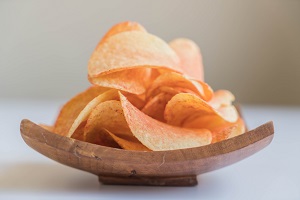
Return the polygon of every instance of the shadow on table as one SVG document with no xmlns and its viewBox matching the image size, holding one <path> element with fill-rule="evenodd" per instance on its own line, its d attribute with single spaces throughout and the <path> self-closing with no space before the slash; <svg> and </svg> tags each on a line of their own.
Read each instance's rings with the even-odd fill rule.
<svg viewBox="0 0 300 200">
<path fill-rule="evenodd" d="M 4 170 L 0 170 L 0 188 L 8 190 L 45 191 L 60 191 L 81 190 L 96 190 L 100 187 L 97 184 L 97 179 L 93 175 L 79 171 L 75 169 L 66 167 L 61 165 L 52 164 L 34 163 L 18 163 L 16 164 L 12 164 L 4 167 Z"/>
<path fill-rule="evenodd" d="M 51 192 L 97 193 L 109 196 L 110 194 L 115 196 L 132 195 L 136 197 L 142 197 L 148 195 L 160 197 L 172 194 L 173 198 L 180 199 L 186 197 L 188 191 L 189 196 L 213 196 L 215 191 L 222 192 L 223 185 L 216 179 L 216 176 L 211 176 L 204 175 L 198 178 L 199 184 L 195 187 L 160 187 L 138 186 L 121 186 L 105 185 L 99 184 L 98 179 L 95 175 L 61 165 L 56 164 L 30 163 L 19 163 L 17 164 L 5 166 L 3 170 L 0 171 L 0 190 L 9 191 L 36 192 Z"/>
</svg>

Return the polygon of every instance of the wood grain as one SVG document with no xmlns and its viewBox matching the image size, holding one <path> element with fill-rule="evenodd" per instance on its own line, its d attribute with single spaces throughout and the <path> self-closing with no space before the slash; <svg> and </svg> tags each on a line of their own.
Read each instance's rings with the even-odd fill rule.
<svg viewBox="0 0 300 200">
<path fill-rule="evenodd" d="M 200 147 L 167 151 L 157 151 L 149 152 L 124 150 L 92 144 L 59 135 L 48 131 L 25 118 L 21 123 L 21 134 L 25 142 L 31 147 L 42 154 L 62 164 L 92 173 L 98 176 L 100 181 L 106 184 L 154 185 L 183 186 L 189 186 L 197 184 L 196 176 L 200 174 L 215 170 L 229 165 L 248 157 L 264 148 L 271 142 L 274 135 L 274 131 L 273 122 L 269 122 L 258 127 L 239 136 L 210 145 Z"/>
</svg>

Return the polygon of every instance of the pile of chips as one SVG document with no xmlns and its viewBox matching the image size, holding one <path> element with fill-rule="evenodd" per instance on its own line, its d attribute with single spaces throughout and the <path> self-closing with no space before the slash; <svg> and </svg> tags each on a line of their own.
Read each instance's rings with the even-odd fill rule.
<svg viewBox="0 0 300 200">
<path fill-rule="evenodd" d="M 209 85 L 204 82 L 202 58 L 199 48 L 193 41 L 181 38 L 173 40 L 168 44 L 156 36 L 149 33 L 140 24 L 133 22 L 123 22 L 112 27 L 101 40 L 94 51 L 88 63 L 88 78 L 92 85 L 86 90 L 74 97 L 63 106 L 53 127 L 46 127 L 55 133 L 68 137 L 100 145 L 129 150 L 146 151 L 155 151 L 179 149 L 197 147 L 221 141 L 241 134 L 245 132 L 244 122 L 233 105 L 234 97 L 232 93 L 226 90 L 213 91 Z"/>
</svg>

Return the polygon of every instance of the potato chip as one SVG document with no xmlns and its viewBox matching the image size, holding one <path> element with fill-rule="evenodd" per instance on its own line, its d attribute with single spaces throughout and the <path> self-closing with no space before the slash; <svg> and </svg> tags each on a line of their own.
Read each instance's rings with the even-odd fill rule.
<svg viewBox="0 0 300 200">
<path fill-rule="evenodd" d="M 153 92 L 157 95 L 152 97 L 147 101 L 147 102 L 145 106 L 142 108 L 142 112 L 155 119 L 163 122 L 167 122 L 166 121 L 164 118 L 164 113 L 165 107 L 169 100 L 175 95 L 179 93 L 188 93 L 195 94 L 194 92 L 190 90 L 185 88 L 177 87 L 162 86 L 158 88 Z"/>
<path fill-rule="evenodd" d="M 136 108 L 120 93 L 120 98 L 125 118 L 134 136 L 144 145 L 148 148 L 156 151 L 163 150 L 167 150 L 187 148 L 196 147 L 206 145 L 211 143 L 212 137 L 211 132 L 206 129 L 189 129 L 177 127 L 172 126 L 158 121 L 146 115 Z"/>
<path fill-rule="evenodd" d="M 215 109 L 226 119 L 231 118 L 235 118 L 237 114 L 237 110 L 236 109 L 232 104 L 232 103 L 235 99 L 234 95 L 229 91 L 227 90 L 219 90 L 214 92 L 213 97 L 208 103 L 210 105 Z"/>
<path fill-rule="evenodd" d="M 206 101 L 212 100 L 211 99 L 213 95 L 213 91 L 211 87 L 206 83 L 202 81 L 199 81 L 191 78 L 189 79 L 193 84 L 196 88 L 197 88 L 201 95 L 201 98 Z"/>
<path fill-rule="evenodd" d="M 145 100 L 145 96 L 144 94 L 140 95 L 132 94 L 133 93 L 122 92 L 122 93 L 130 102 L 132 104 L 139 109 L 142 109 L 145 105 L 146 104 Z"/>
<path fill-rule="evenodd" d="M 107 130 L 100 127 L 94 127 L 94 129 L 91 129 L 85 133 L 85 134 L 83 138 L 83 142 L 84 141 L 95 144 L 110 147 L 117 148 L 121 148 L 119 145 Z"/>
<path fill-rule="evenodd" d="M 127 31 L 114 35 L 110 37 L 101 45 L 94 51 L 89 61 L 88 69 L 88 73 L 91 78 L 97 77 L 103 74 L 108 74 L 114 71 L 120 71 L 126 69 L 130 69 L 138 67 L 160 67 L 172 70 L 173 71 L 181 71 L 179 64 L 179 59 L 177 55 L 169 46 L 169 45 L 159 38 L 151 34 L 145 32 L 139 31 Z"/>
<path fill-rule="evenodd" d="M 208 103 L 214 108 L 220 108 L 222 106 L 228 106 L 232 104 L 232 103 L 235 99 L 234 95 L 229 91 L 227 90 L 217 90 L 219 91 L 215 91 L 212 98 Z"/>
<path fill-rule="evenodd" d="M 98 127 L 100 127 L 109 131 L 118 136 L 123 135 L 127 135 L 132 136 L 132 134 L 124 117 L 123 112 L 120 101 L 113 100 L 109 100 L 101 103 L 96 106 L 89 115 L 85 129 L 85 133 L 90 130 L 92 130 Z"/>
<path fill-rule="evenodd" d="M 84 133 L 83 135 L 84 131 L 84 128 L 86 124 L 86 121 L 83 121 L 77 128 L 71 136 L 71 138 L 79 140 L 84 141 Z"/>
<path fill-rule="evenodd" d="M 212 143 L 214 143 L 227 139 L 243 134 L 245 131 L 245 126 L 243 121 L 240 117 L 235 123 L 231 124 L 226 124 L 225 126 L 216 128 L 212 132 Z"/>
<path fill-rule="evenodd" d="M 228 139 L 231 133 L 236 131 L 237 127 L 237 125 L 230 125 L 226 124 L 228 125 L 221 128 L 215 129 L 217 130 L 212 131 L 212 142 L 210 143 L 213 143 L 220 142 L 220 141 Z"/>
<path fill-rule="evenodd" d="M 97 86 L 92 86 L 85 91 L 79 94 L 78 94 L 66 103 L 62 108 L 56 120 L 53 131 L 54 132 L 61 135 L 66 136 L 68 133 L 74 121 L 82 110 L 91 100 L 109 89 Z"/>
<path fill-rule="evenodd" d="M 164 41 L 157 37 L 146 32 L 138 31 L 128 31 L 113 35 L 106 39 L 103 43 L 99 45 L 93 53 L 89 61 L 88 70 L 89 80 L 94 84 L 99 84 L 106 87 L 112 87 L 136 94 L 142 94 L 145 90 L 141 90 L 149 80 L 143 75 L 136 76 L 132 75 L 128 72 L 122 72 L 127 74 L 126 75 L 118 74 L 125 70 L 134 69 L 140 69 L 139 73 L 144 73 L 142 71 L 148 68 L 158 68 L 167 69 L 173 71 L 181 71 L 179 64 L 179 59 L 175 52 Z M 135 87 L 132 88 L 127 86 L 127 80 Z M 118 80 L 120 79 L 125 79 L 125 82 Z"/>
<path fill-rule="evenodd" d="M 199 48 L 192 40 L 181 38 L 173 40 L 168 44 L 161 39 L 147 32 L 144 27 L 137 23 L 128 21 L 117 24 L 108 31 L 100 41 L 92 54 L 88 64 L 88 79 L 94 86 L 79 94 L 64 105 L 53 127 L 44 125 L 43 128 L 65 136 L 99 145 L 136 151 L 167 150 L 197 147 L 221 141 L 242 134 L 245 130 L 245 124 L 232 103 L 235 97 L 230 91 L 222 90 L 214 92 L 209 85 L 204 82 L 202 56 Z"/>
<path fill-rule="evenodd" d="M 117 144 L 125 149 L 146 151 L 149 150 L 136 139 L 131 132 L 130 128 L 129 128 L 124 116 L 120 101 L 111 100 L 99 104 L 98 106 L 94 108 L 89 117 L 85 128 L 84 133 L 87 142 L 88 141 L 96 140 L 97 144 L 101 144 L 101 145 L 114 147 Z"/>
<path fill-rule="evenodd" d="M 185 127 L 192 128 L 206 128 L 210 130 L 214 128 L 219 127 L 227 123 L 231 123 L 236 122 L 238 118 L 238 114 L 234 107 L 229 108 L 233 108 L 227 112 L 219 112 L 208 104 L 208 103 L 203 100 L 195 95 L 186 93 L 181 93 L 176 95 L 170 100 L 166 106 L 165 111 L 165 118 L 167 122 L 172 125 Z"/>
<path fill-rule="evenodd" d="M 80 124 L 84 121 L 86 121 L 89 115 L 93 109 L 95 107 L 100 103 L 110 100 L 119 100 L 118 91 L 114 89 L 111 89 L 105 92 L 96 97 L 85 106 L 83 110 L 82 110 L 74 121 L 68 132 L 67 137 L 70 137 Z"/>
<path fill-rule="evenodd" d="M 164 113 L 165 107 L 168 102 L 174 95 L 175 94 L 173 94 L 162 92 L 155 96 L 147 102 L 147 103 L 143 108 L 141 111 L 147 115 L 155 119 L 160 121 L 165 122 L 164 115 Z"/>
<path fill-rule="evenodd" d="M 148 89 L 147 91 L 146 98 L 148 99 L 152 96 L 154 96 L 161 92 L 161 87 L 181 88 L 185 90 L 188 90 L 204 99 L 205 100 L 209 100 L 212 98 L 213 92 L 209 85 L 201 81 L 199 81 L 191 80 L 184 76 L 180 74 L 173 72 L 168 72 L 170 73 L 166 73 L 162 74 L 155 79 L 152 84 Z"/>
<path fill-rule="evenodd" d="M 204 81 L 204 76 L 203 67 L 202 56 L 199 48 L 196 43 L 188 39 L 183 38 L 179 38 L 170 42 L 169 44 L 177 54 L 179 56 L 180 60 L 180 65 L 183 70 L 184 73 L 198 80 L 203 81 Z"/>
<path fill-rule="evenodd" d="M 120 33 L 128 31 L 138 31 L 147 32 L 144 27 L 139 24 L 139 23 L 128 21 L 124 22 L 122 22 L 113 26 L 105 35 L 102 39 L 99 44 L 103 43 L 105 40 L 114 35 Z"/>
<path fill-rule="evenodd" d="M 216 112 L 218 113 L 227 121 L 232 123 L 237 121 L 238 117 L 239 116 L 237 111 L 235 107 L 233 105 L 230 105 L 226 106 L 222 106 L 214 110 L 218 111 Z"/>
<path fill-rule="evenodd" d="M 108 74 L 104 74 L 98 77 L 89 77 L 90 82 L 91 82 L 96 85 L 117 89 L 135 94 L 142 94 L 145 92 L 145 88 L 147 88 L 149 83 L 151 79 L 151 69 L 149 68 L 139 68 L 135 69 L 129 69 L 112 73 Z"/>
<path fill-rule="evenodd" d="M 244 121 L 240 116 L 238 120 L 235 124 L 236 126 L 236 128 L 233 132 L 232 130 L 228 138 L 231 138 L 242 134 L 246 132 L 246 127 Z"/>
<path fill-rule="evenodd" d="M 134 137 L 129 137 L 123 136 L 124 138 L 119 137 L 114 134 L 109 132 L 110 136 L 124 149 L 128 150 L 141 151 L 151 151 L 151 150 L 144 146 L 139 140 Z"/>
<path fill-rule="evenodd" d="M 198 95 L 194 93 L 196 92 L 193 92 L 193 91 L 186 88 L 179 87 L 163 86 L 160 87 L 151 94 L 154 94 L 167 93 L 173 96 L 179 93 L 188 93 L 196 95 Z M 150 96 L 150 99 L 154 97 L 152 96 Z"/>
</svg>

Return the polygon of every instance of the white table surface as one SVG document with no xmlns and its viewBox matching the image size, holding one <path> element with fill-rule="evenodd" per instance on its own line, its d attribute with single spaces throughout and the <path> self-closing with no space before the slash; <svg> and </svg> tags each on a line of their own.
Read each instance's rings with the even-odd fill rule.
<svg viewBox="0 0 300 200">
<path fill-rule="evenodd" d="M 219 170 L 198 176 L 198 185 L 194 187 L 155 187 L 133 186 L 112 186 L 99 184 L 97 177 L 91 174 L 65 166 L 47 158 L 33 150 L 25 144 L 20 135 L 19 126 L 21 119 L 26 118 L 38 123 L 46 123 L 51 124 L 54 120 L 60 106 L 65 100 L 46 101 L 20 100 L 0 100 L 0 199 L 70 199 L 74 200 L 79 199 L 152 199 L 202 199 L 209 200 L 213 199 L 244 200 L 280 200 L 300 200 L 300 107 L 252 106 L 248 105 L 242 107 L 245 118 L 250 129 L 273 119 L 275 126 L 275 136 L 273 142 L 260 152 L 238 163 Z"/>
</svg>

